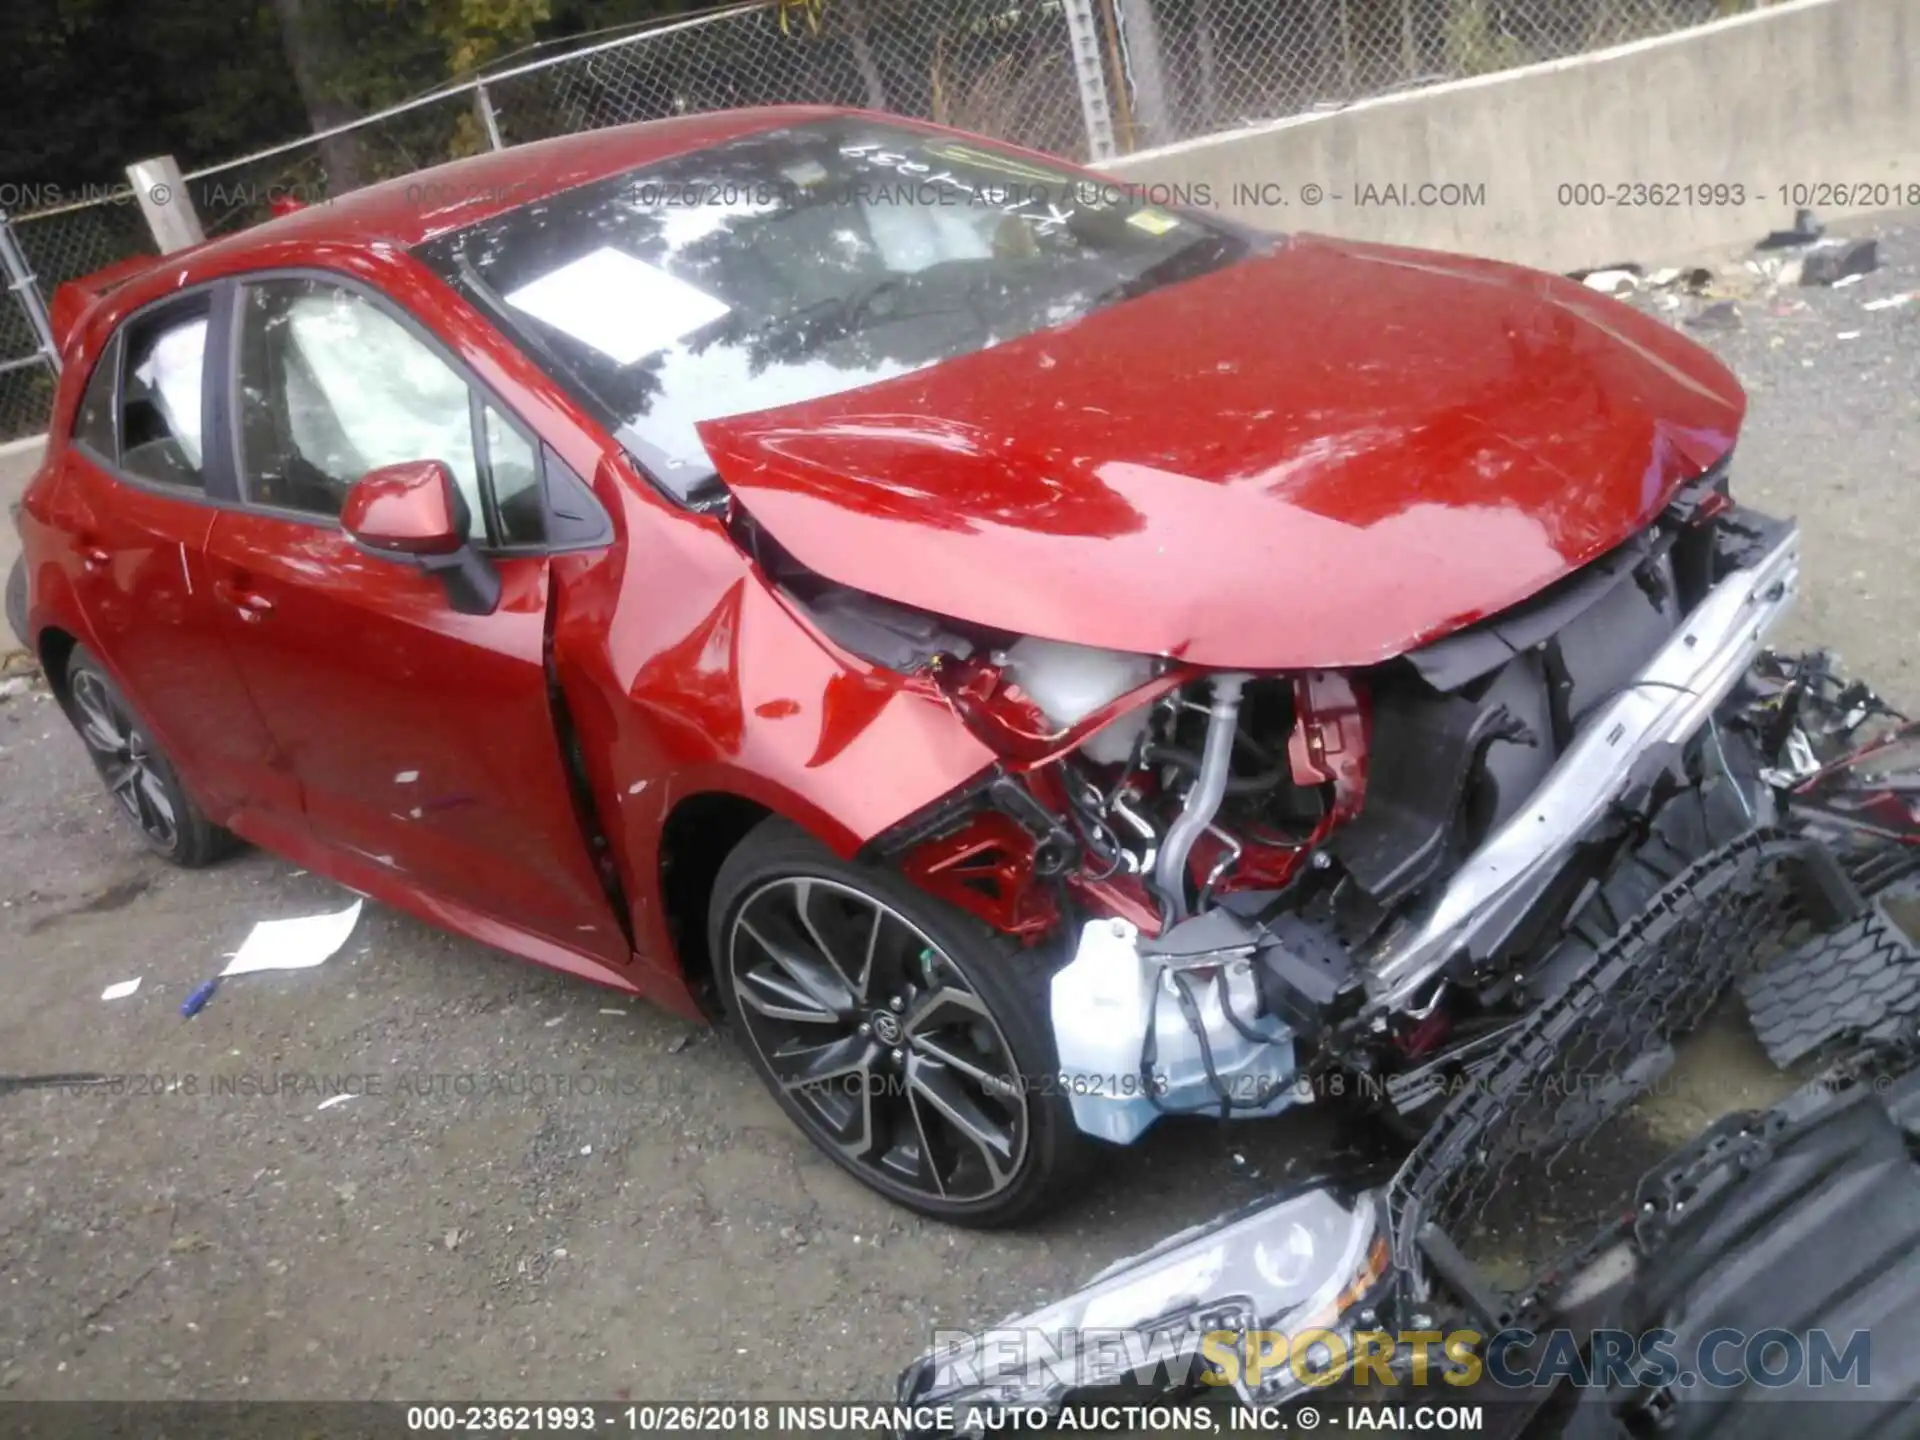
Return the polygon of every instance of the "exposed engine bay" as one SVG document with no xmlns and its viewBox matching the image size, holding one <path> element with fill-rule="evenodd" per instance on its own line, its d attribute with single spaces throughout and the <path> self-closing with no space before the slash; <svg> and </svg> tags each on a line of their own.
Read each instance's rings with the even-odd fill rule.
<svg viewBox="0 0 1920 1440">
<path fill-rule="evenodd" d="M 838 645 L 931 684 L 1003 762 L 974 785 L 897 828 L 870 847 L 922 886 L 1026 943 L 1070 952 L 1052 980 L 1052 1023 L 1062 1076 L 1080 1129 L 1110 1141 L 1130 1142 L 1163 1113 L 1266 1116 L 1316 1095 L 1316 1078 L 1335 1068 L 1384 1078 L 1404 1109 L 1418 1109 L 1423 1087 L 1553 990 L 1693 857 L 1773 818 L 1775 786 L 1794 728 L 1760 725 L 1751 671 L 1767 632 L 1791 605 L 1798 574 L 1797 530 L 1731 502 L 1724 461 L 1681 489 L 1653 524 L 1534 597 L 1380 665 L 1294 674 L 1199 671 L 1170 660 L 982 631 L 844 589 L 809 574 L 743 516 L 744 540 L 795 604 Z"/>
</svg>

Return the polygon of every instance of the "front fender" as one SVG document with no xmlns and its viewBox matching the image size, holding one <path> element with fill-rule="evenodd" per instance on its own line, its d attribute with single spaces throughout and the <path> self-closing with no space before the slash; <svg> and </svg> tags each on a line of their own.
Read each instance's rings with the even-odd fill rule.
<svg viewBox="0 0 1920 1440">
<path fill-rule="evenodd" d="M 711 793 L 738 796 L 798 824 L 839 855 L 851 856 L 871 839 L 988 769 L 996 759 L 931 687 L 836 652 L 793 614 L 712 517 L 667 510 L 647 497 L 631 496 L 622 517 L 625 540 L 602 552 L 555 558 L 554 667 L 573 716 L 585 768 L 629 902 L 636 946 L 650 965 L 679 969 L 662 913 L 660 840 L 669 815 L 686 798 Z"/>
</svg>

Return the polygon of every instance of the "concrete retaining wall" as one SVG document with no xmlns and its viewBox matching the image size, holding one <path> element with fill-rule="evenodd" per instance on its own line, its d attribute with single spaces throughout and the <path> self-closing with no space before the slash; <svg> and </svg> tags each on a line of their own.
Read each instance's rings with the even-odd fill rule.
<svg viewBox="0 0 1920 1440">
<path fill-rule="evenodd" d="M 18 537 L 11 514 L 40 460 L 41 444 L 35 440 L 0 445 L 0 585 L 5 579 L 19 550 Z M 15 639 L 4 619 L 0 617 L 0 657 L 17 648 Z"/>
<path fill-rule="evenodd" d="M 1352 105 L 1338 112 L 1298 117 L 1126 157 L 1106 167 L 1127 180 L 1177 186 L 1195 201 L 1259 225 L 1477 253 L 1560 271 L 1626 260 L 1652 261 L 1754 239 L 1789 222 L 1798 202 L 1827 217 L 1920 204 L 1920 0 L 1797 0 L 1791 3 L 1634 45 Z"/>
</svg>

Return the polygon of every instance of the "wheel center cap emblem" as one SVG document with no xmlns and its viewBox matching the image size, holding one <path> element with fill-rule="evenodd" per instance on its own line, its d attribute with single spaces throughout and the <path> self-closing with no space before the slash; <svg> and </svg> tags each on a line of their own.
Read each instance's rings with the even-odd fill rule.
<svg viewBox="0 0 1920 1440">
<path fill-rule="evenodd" d="M 874 1013 L 871 1024 L 874 1037 L 883 1044 L 891 1046 L 900 1043 L 904 1033 L 900 1019 L 890 1012 L 882 1010 Z"/>
</svg>

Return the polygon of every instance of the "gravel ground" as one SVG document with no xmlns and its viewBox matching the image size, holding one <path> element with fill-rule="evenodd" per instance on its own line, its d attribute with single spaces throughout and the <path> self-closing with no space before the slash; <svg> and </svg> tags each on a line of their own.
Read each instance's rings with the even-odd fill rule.
<svg viewBox="0 0 1920 1440">
<path fill-rule="evenodd" d="M 935 1325 L 986 1322 L 1046 1297 L 1161 1235 L 1338 1159 L 1326 1119 L 1308 1112 L 1266 1124 L 1169 1123 L 1104 1167 L 1079 1206 L 1031 1233 L 987 1237 L 919 1222 L 871 1197 L 809 1151 L 725 1040 L 372 906 L 340 955 L 319 970 L 229 980 L 199 1017 L 182 1021 L 177 1005 L 260 920 L 340 907 L 338 888 L 257 852 L 195 875 L 152 863 L 117 819 L 51 701 L 32 693 L 0 703 L 0 1072 L 95 1071 L 130 1077 L 116 1090 L 0 1092 L 0 1397 L 878 1398 Z M 1789 640 L 1830 642 L 1897 701 L 1920 706 L 1913 632 L 1920 580 L 1911 558 L 1920 539 L 1920 303 L 1868 313 L 1862 302 L 1920 288 L 1920 214 L 1881 217 L 1882 270 L 1847 288 L 1741 300 L 1738 329 L 1696 332 L 1729 360 L 1753 391 L 1736 484 L 1750 503 L 1799 515 L 1807 534 L 1807 595 Z M 143 976 L 134 998 L 102 1004 L 103 986 Z M 1714 1059 L 1738 1091 L 1743 1056 Z M 340 1086 L 358 1098 L 318 1108 Z"/>
</svg>

